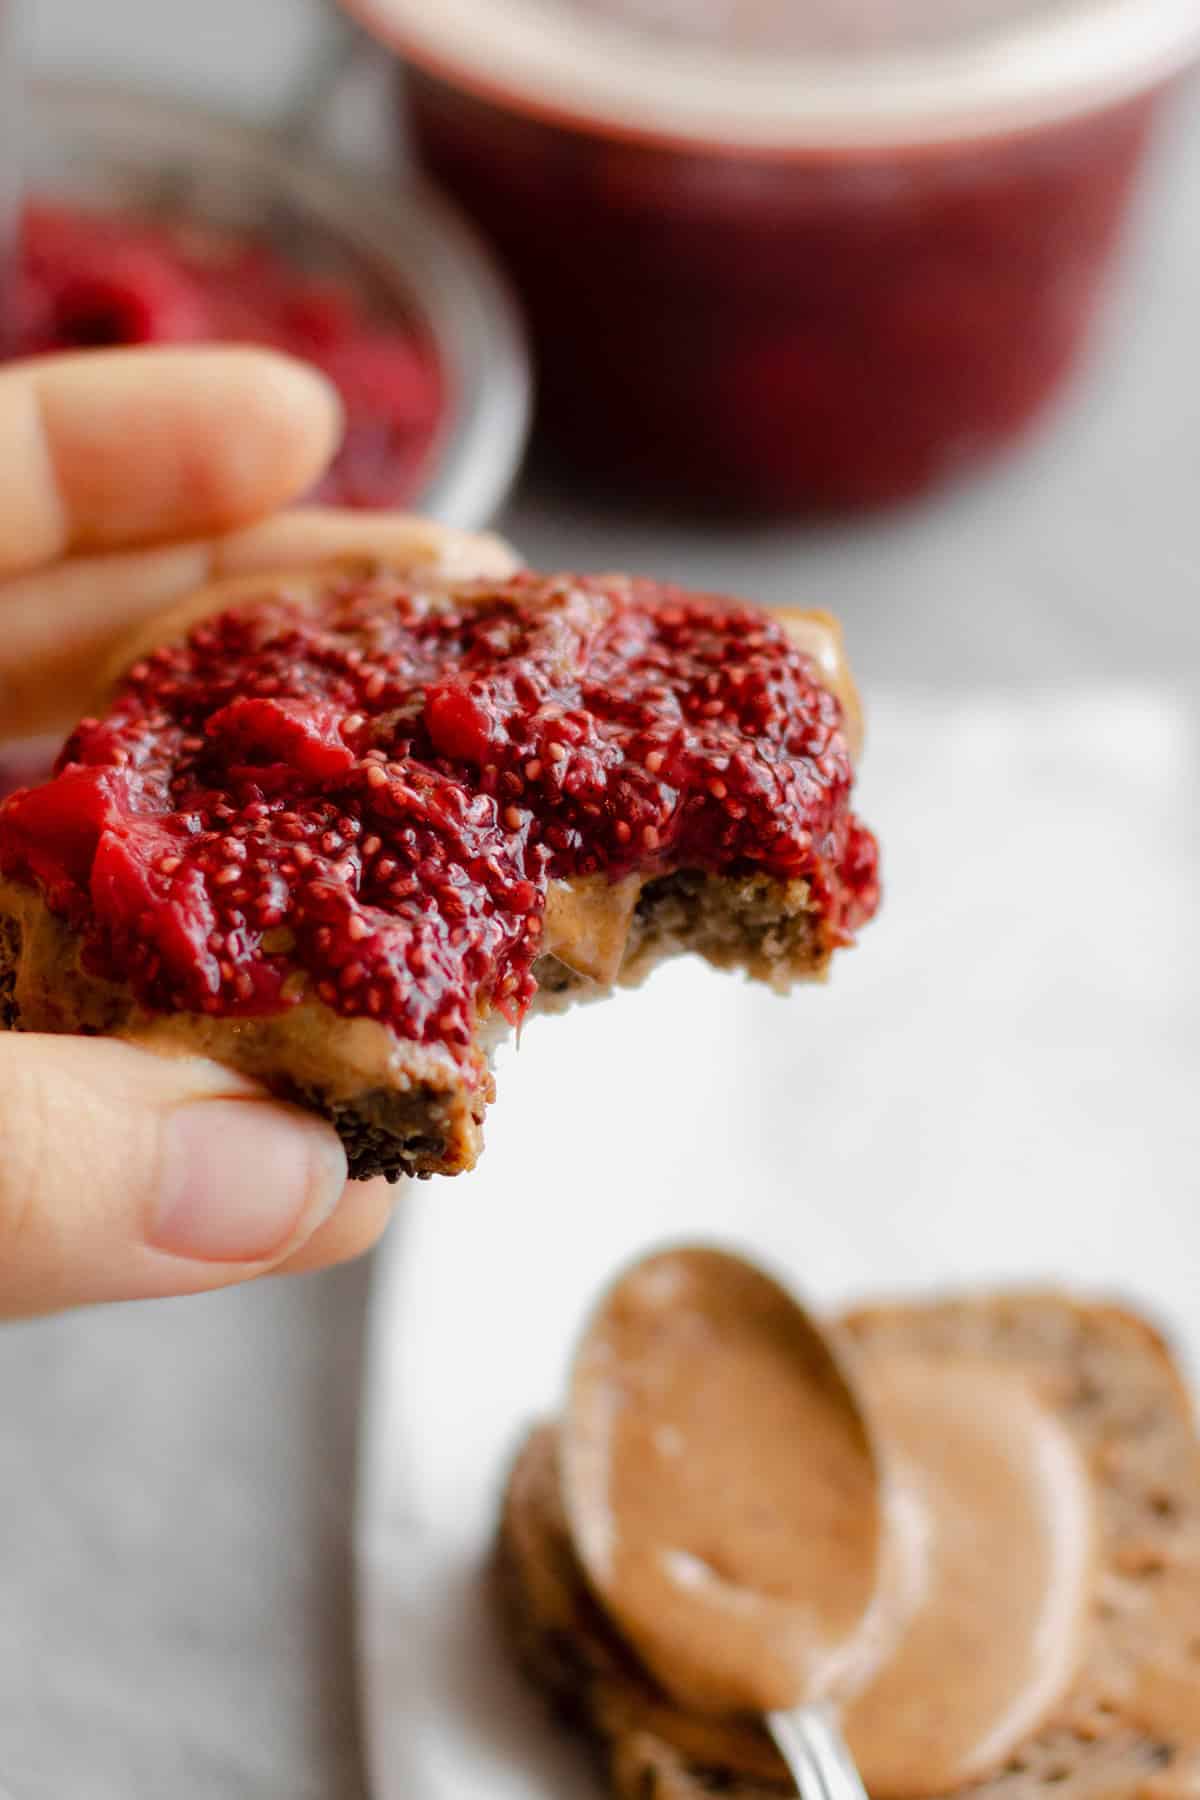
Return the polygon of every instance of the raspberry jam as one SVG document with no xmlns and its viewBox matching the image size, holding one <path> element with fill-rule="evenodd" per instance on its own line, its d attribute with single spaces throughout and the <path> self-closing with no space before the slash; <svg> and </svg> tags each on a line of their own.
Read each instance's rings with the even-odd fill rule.
<svg viewBox="0 0 1200 1800">
<path fill-rule="evenodd" d="M 691 869 L 805 880 L 827 946 L 844 945 L 878 905 L 876 843 L 850 810 L 852 773 L 839 704 L 779 626 L 753 606 L 623 579 L 525 576 L 466 588 L 450 601 L 397 582 L 332 586 L 308 608 L 280 593 L 199 624 L 183 644 L 159 650 L 128 672 L 105 718 L 83 720 L 63 750 L 53 781 L 15 794 L 0 807 L 0 871 L 39 888 L 49 908 L 82 934 L 85 969 L 127 983 L 147 1009 L 239 1017 L 275 1012 L 312 993 L 339 1013 L 380 1019 L 405 1038 L 445 1044 L 466 1062 L 476 1022 L 494 1008 L 516 1022 L 531 1002 L 548 882 L 561 877 Z"/>
<path fill-rule="evenodd" d="M 485 231 L 511 271 L 526 306 L 539 358 L 541 425 L 560 453 L 608 487 L 749 513 L 843 512 L 888 505 L 920 495 L 973 468 L 1016 439 L 1041 413 L 1084 351 L 1114 263 L 1159 95 L 1147 95 L 1087 117 L 976 143 L 786 154 L 643 141 L 495 102 L 416 69 L 404 89 L 416 146 L 426 166 Z"/>
<path fill-rule="evenodd" d="M 28 209 L 24 229 L 24 280 L 18 333 L 8 349 L 18 356 L 85 347 L 225 341 L 263 345 L 301 357 L 323 370 L 340 390 L 346 413 L 345 443 L 315 498 L 355 507 L 391 507 L 410 501 L 420 486 L 442 415 L 443 382 L 433 347 L 414 323 L 373 318 L 366 299 L 344 280 L 307 273 L 282 258 L 266 240 L 220 233 L 200 226 L 88 212 L 40 203 Z"/>
</svg>

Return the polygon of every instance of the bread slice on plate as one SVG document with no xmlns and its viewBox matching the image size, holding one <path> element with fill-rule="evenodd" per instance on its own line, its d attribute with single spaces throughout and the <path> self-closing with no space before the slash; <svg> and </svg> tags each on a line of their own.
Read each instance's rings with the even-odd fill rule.
<svg viewBox="0 0 1200 1800">
<path fill-rule="evenodd" d="M 12 795 L 0 809 L 0 1011 L 11 1029 L 115 1035 L 164 1053 L 203 1052 L 332 1119 L 357 1176 L 460 1172 L 477 1158 L 495 1040 L 530 1012 L 641 979 L 660 958 L 688 950 L 781 987 L 820 975 L 878 904 L 876 845 L 850 807 L 861 719 L 834 622 L 821 613 L 782 614 L 621 577 L 533 576 L 500 542 L 414 522 L 409 555 L 390 530 L 386 556 L 216 584 L 146 629 L 101 681 L 95 711 L 69 738 L 52 782 Z"/>
<path fill-rule="evenodd" d="M 1200 1793 L 1200 1445 L 1188 1395 L 1166 1345 L 1142 1319 L 1106 1305 L 1087 1305 L 1048 1292 L 868 1308 L 845 1320 L 850 1336 L 873 1351 L 993 1359 L 1026 1375 L 1075 1439 L 1094 1483 L 1098 1508 L 1099 1568 L 1083 1661 L 1074 1687 L 1056 1713 L 1000 1773 L 968 1790 L 980 1800 L 1194 1800 Z M 684 1715 L 653 1683 L 591 1596 L 569 1538 L 560 1492 L 555 1426 L 535 1428 L 518 1455 L 504 1498 L 495 1567 L 504 1620 L 515 1654 L 560 1719 L 583 1735 L 616 1800 L 774 1800 L 795 1791 L 765 1732 L 750 1724 L 730 1726 Z M 1144 1696 L 1151 1684 L 1157 1699 L 1148 1710 Z"/>
</svg>

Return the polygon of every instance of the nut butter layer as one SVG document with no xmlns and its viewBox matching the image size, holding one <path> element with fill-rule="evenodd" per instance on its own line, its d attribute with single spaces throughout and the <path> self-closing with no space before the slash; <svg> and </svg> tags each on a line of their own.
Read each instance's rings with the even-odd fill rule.
<svg viewBox="0 0 1200 1800">
<path fill-rule="evenodd" d="M 780 622 L 752 606 L 616 577 L 539 576 L 519 570 L 502 545 L 415 525 L 412 556 L 253 579 L 208 589 L 146 635 L 105 682 L 102 705 L 71 734 L 51 783 L 12 796 L 0 810 L 0 979 L 6 1023 L 18 1029 L 113 1033 L 167 1054 L 200 1049 L 329 1116 L 344 1136 L 354 1175 L 459 1172 L 477 1157 L 495 1039 L 534 1008 L 640 979 L 661 957 L 687 950 L 781 986 L 820 975 L 878 904 L 876 845 L 850 807 L 858 711 L 833 622 L 815 613 Z"/>
<path fill-rule="evenodd" d="M 954 1369 L 968 1360 L 1020 1378 L 1074 1445 L 1094 1489 L 1097 1559 L 1075 1680 L 1034 1732 L 996 1773 L 959 1790 L 989 1800 L 1029 1800 L 1051 1785 L 1067 1800 L 1195 1800 L 1200 1788 L 1200 1449 L 1187 1395 L 1164 1345 L 1141 1320 L 1110 1308 L 1081 1306 L 1051 1293 L 867 1310 L 846 1320 L 847 1330 L 873 1360 L 918 1358 Z M 754 1725 L 690 1715 L 652 1680 L 600 1610 L 575 1559 L 561 1501 L 555 1428 L 542 1427 L 525 1443 L 507 1487 L 497 1557 L 499 1589 L 512 1642 L 524 1666 L 558 1713 L 589 1740 L 618 1800 L 697 1800 L 716 1792 L 749 1800 L 765 1800 L 794 1791 L 765 1733 Z"/>
</svg>

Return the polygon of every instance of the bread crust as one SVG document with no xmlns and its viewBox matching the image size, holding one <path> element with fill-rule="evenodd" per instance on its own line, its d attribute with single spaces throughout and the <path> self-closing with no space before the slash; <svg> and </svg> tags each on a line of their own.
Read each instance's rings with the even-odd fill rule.
<svg viewBox="0 0 1200 1800">
<path fill-rule="evenodd" d="M 1200 1447 L 1186 1385 L 1162 1337 L 1142 1317 L 1115 1305 L 1081 1303 L 1056 1292 L 1037 1292 L 864 1308 L 845 1320 L 849 1338 L 882 1353 L 915 1351 L 948 1358 L 980 1354 L 1023 1372 L 1075 1440 L 1094 1482 L 1098 1502 L 1100 1568 L 1086 1652 L 1076 1682 L 1057 1712 L 1001 1773 L 970 1788 L 971 1800 L 1034 1800 L 1052 1783 L 1060 1800 L 1184 1800 L 1200 1791 Z M 715 1791 L 734 1800 L 774 1800 L 794 1790 L 765 1733 L 750 1722 L 738 1728 L 738 1764 L 723 1762 L 705 1722 L 684 1719 L 645 1673 L 594 1601 L 571 1546 L 559 1489 L 555 1427 L 542 1424 L 523 1443 L 507 1483 L 494 1562 L 495 1587 L 507 1636 L 521 1665 L 560 1719 L 581 1734 L 617 1800 L 707 1800 Z M 1195 1694 L 1194 1725 L 1169 1732 L 1144 1730 L 1122 1701 L 1148 1658 L 1172 1672 Z"/>
</svg>

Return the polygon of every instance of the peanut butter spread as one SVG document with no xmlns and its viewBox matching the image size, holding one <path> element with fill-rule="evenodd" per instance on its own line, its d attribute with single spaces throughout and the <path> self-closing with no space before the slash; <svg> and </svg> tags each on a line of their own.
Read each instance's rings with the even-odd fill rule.
<svg viewBox="0 0 1200 1800">
<path fill-rule="evenodd" d="M 542 942 L 543 953 L 555 956 L 572 971 L 605 987 L 615 984 L 625 954 L 631 922 L 644 881 L 638 874 L 631 874 L 613 883 L 604 875 L 581 876 L 569 881 L 551 882 L 547 895 Z"/>
<path fill-rule="evenodd" d="M 841 1703 L 846 1732 L 873 1800 L 895 1800 L 951 1790 L 999 1769 L 1061 1703 L 1079 1664 L 1093 1582 L 1093 1504 L 1090 1480 L 1071 1438 L 1018 1373 L 972 1358 L 952 1365 L 918 1355 L 864 1355 L 854 1368 L 862 1404 L 818 1330 L 784 1290 L 744 1262 L 712 1250 L 684 1249 L 653 1256 L 623 1278 L 600 1306 L 576 1358 L 561 1456 L 564 1496 L 575 1545 L 599 1599 L 671 1700 L 656 1727 L 670 1740 L 708 1741 L 727 1766 L 744 1766 L 742 1718 L 830 1697 Z M 1150 1705 L 1172 1704 L 1165 1674 Z"/>
<path fill-rule="evenodd" d="M 1093 1534 L 1092 1501 L 1085 1470 L 1069 1439 L 1020 1378 L 978 1361 L 949 1366 L 914 1356 L 866 1360 L 859 1371 L 865 1397 L 886 1446 L 907 1542 L 908 1577 L 900 1626 L 890 1654 L 869 1685 L 847 1708 L 844 1729 L 871 1793 L 891 1797 L 947 1792 L 999 1768 L 1053 1711 L 1069 1687 L 1079 1660 L 1090 1590 Z"/>
</svg>

